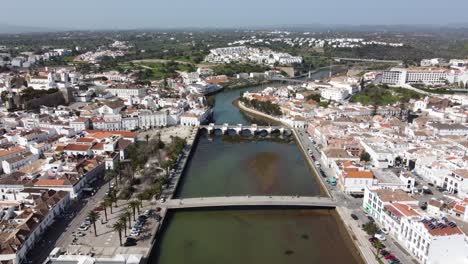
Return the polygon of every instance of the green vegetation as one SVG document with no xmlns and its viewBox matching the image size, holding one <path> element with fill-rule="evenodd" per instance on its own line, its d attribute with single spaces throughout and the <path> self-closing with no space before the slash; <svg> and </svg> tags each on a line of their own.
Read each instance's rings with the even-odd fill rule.
<svg viewBox="0 0 468 264">
<path fill-rule="evenodd" d="M 259 111 L 269 115 L 277 116 L 281 116 L 282 114 L 280 107 L 276 104 L 274 104 L 270 101 L 259 101 L 255 99 L 251 100 L 247 99 L 243 97 L 239 100 L 248 107 L 251 107 Z"/>
<path fill-rule="evenodd" d="M 136 69 L 140 69 L 137 75 L 138 80 L 148 81 L 146 80 L 162 80 L 166 78 L 173 78 L 178 76 L 177 71 L 188 72 L 192 72 L 197 69 L 191 64 L 185 64 L 179 63 L 172 61 L 166 63 L 152 62 L 145 62 L 133 64 Z"/>
<path fill-rule="evenodd" d="M 363 161 L 368 162 L 372 159 L 371 158 L 370 154 L 366 152 L 362 152 L 360 156 L 360 160 Z"/>
<path fill-rule="evenodd" d="M 367 86 L 359 93 L 351 97 L 351 102 L 358 102 L 364 105 L 377 105 L 381 106 L 392 105 L 399 102 L 401 103 L 405 103 L 412 99 L 419 99 L 423 96 L 421 94 L 411 90 L 405 89 L 400 87 L 396 88 L 384 85 L 380 86 L 372 85 L 372 84 Z"/>
<path fill-rule="evenodd" d="M 27 88 L 21 91 L 21 97 L 26 101 L 32 100 L 33 99 L 42 97 L 43 95 L 52 94 L 58 92 L 59 90 L 55 88 L 50 89 L 46 90 L 36 90 L 30 87 Z"/>
<path fill-rule="evenodd" d="M 215 106 L 216 100 L 215 96 L 208 96 L 207 99 L 207 106 L 211 108 L 213 108 Z"/>
<path fill-rule="evenodd" d="M 362 225 L 363 230 L 369 235 L 373 235 L 372 236 L 378 231 L 378 227 L 377 226 L 374 222 L 370 221 L 368 222 L 367 223 Z"/>
<path fill-rule="evenodd" d="M 213 68 L 215 74 L 220 75 L 234 76 L 236 74 L 241 73 L 260 72 L 264 72 L 270 70 L 271 68 L 267 66 L 254 64 L 234 63 L 227 63 L 229 64 L 224 64 L 218 65 L 214 67 Z"/>
</svg>

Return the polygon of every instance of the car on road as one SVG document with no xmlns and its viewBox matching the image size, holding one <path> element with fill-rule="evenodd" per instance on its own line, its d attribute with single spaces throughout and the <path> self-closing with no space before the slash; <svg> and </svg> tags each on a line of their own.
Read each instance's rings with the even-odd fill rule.
<svg viewBox="0 0 468 264">
<path fill-rule="evenodd" d="M 124 243 L 124 245 L 123 243 L 124 247 L 133 246 L 137 245 L 136 239 L 129 237 L 128 237 Z"/>
<path fill-rule="evenodd" d="M 355 219 L 353 220 L 358 220 L 359 219 L 357 215 L 353 214 L 351 214 L 351 218 Z"/>
</svg>

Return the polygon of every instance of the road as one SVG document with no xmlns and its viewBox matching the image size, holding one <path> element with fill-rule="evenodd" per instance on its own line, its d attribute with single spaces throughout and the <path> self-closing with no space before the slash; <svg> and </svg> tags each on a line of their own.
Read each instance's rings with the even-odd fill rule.
<svg viewBox="0 0 468 264">
<path fill-rule="evenodd" d="M 76 231 L 86 217 L 87 213 L 96 207 L 99 202 L 102 201 L 108 188 L 107 184 L 99 180 L 96 185 L 100 188 L 94 196 L 81 198 L 72 202 L 72 204 L 64 214 L 56 219 L 55 223 L 50 226 L 41 239 L 41 243 L 37 244 L 36 247 L 29 251 L 28 256 L 28 260 L 30 260 L 34 263 L 43 263 L 47 258 L 50 252 L 56 247 L 70 243 L 73 238 L 71 232 Z M 90 229 L 86 232 L 91 232 L 91 227 Z"/>
</svg>

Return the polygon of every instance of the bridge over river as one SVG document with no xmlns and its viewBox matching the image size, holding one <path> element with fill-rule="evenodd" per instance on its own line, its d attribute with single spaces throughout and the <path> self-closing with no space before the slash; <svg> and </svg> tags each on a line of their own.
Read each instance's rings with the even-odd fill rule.
<svg viewBox="0 0 468 264">
<path fill-rule="evenodd" d="M 286 127 L 280 126 L 259 126 L 255 124 L 249 125 L 241 125 L 243 124 L 231 125 L 226 123 L 221 125 L 217 125 L 213 123 L 211 123 L 208 125 L 200 126 L 200 129 L 205 129 L 209 132 L 207 133 L 212 133 L 216 131 L 216 130 L 220 131 L 224 134 L 226 134 L 229 130 L 234 131 L 238 134 L 240 134 L 244 131 L 247 131 L 253 134 L 264 131 L 270 134 L 274 132 L 279 132 L 280 134 L 284 134 L 284 133 L 288 134 L 292 133 L 291 129 Z"/>
<path fill-rule="evenodd" d="M 243 206 L 280 206 L 303 207 L 332 208 L 336 207 L 336 202 L 330 198 L 326 197 L 289 196 L 226 196 L 224 197 L 209 197 L 197 198 L 175 199 L 171 199 L 165 202 L 162 206 L 171 209 L 194 208 L 230 207 Z"/>
</svg>

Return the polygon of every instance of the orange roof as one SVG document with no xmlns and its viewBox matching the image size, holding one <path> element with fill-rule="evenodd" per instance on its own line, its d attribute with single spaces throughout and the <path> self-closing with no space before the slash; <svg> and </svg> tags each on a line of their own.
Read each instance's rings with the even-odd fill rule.
<svg viewBox="0 0 468 264">
<path fill-rule="evenodd" d="M 67 144 L 69 145 L 65 146 L 64 150 L 69 151 L 86 151 L 90 149 L 92 147 L 89 145 L 79 144 L 75 144 L 71 143 L 73 144 Z"/>
<path fill-rule="evenodd" d="M 65 184 L 66 180 L 64 179 L 40 179 L 33 185 L 38 186 L 61 186 Z"/>
<path fill-rule="evenodd" d="M 463 214 L 465 213 L 465 206 L 460 204 L 456 204 L 453 209 L 454 211 L 458 213 Z"/>
<path fill-rule="evenodd" d="M 81 138 L 79 138 L 75 141 L 77 142 L 86 143 L 90 143 L 94 141 L 96 139 L 85 137 Z"/>
<path fill-rule="evenodd" d="M 395 208 L 401 213 L 405 216 L 419 216 L 420 214 L 414 209 L 410 206 L 406 204 L 396 203 L 391 203 L 391 205 Z"/>
<path fill-rule="evenodd" d="M 369 171 L 357 171 L 351 170 L 353 171 L 348 171 L 344 173 L 344 177 L 347 178 L 364 178 L 373 179 L 374 177 L 373 173 Z"/>
<path fill-rule="evenodd" d="M 102 150 L 104 149 L 104 145 L 106 144 L 103 143 L 99 143 L 95 144 L 92 148 L 94 150 Z"/>
<path fill-rule="evenodd" d="M 0 157 L 6 156 L 14 153 L 24 151 L 25 149 L 25 148 L 20 146 L 16 146 L 9 149 L 5 150 L 0 150 Z"/>
<path fill-rule="evenodd" d="M 434 236 L 443 236 L 458 235 L 462 235 L 464 234 L 462 230 L 457 226 L 453 227 L 447 226 L 445 228 L 441 228 L 437 227 L 433 229 L 432 230 L 429 226 L 430 222 L 426 224 L 423 224 L 430 234 Z"/>
</svg>

